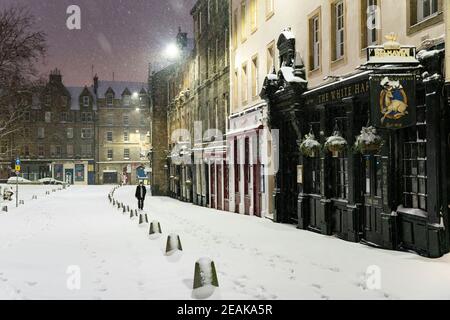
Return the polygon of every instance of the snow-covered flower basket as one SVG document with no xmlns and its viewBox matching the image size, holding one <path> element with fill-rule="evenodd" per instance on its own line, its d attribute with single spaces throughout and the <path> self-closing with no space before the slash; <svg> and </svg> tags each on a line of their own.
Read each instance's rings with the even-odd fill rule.
<svg viewBox="0 0 450 320">
<path fill-rule="evenodd" d="M 303 155 L 309 157 L 313 157 L 318 153 L 319 153 L 321 149 L 321 145 L 316 139 L 314 134 L 312 133 L 311 133 L 306 135 L 304 139 L 300 145 L 300 150 Z"/>
<path fill-rule="evenodd" d="M 170 179 L 173 180 L 174 178 L 173 174 L 172 176 L 171 174 Z"/>
<path fill-rule="evenodd" d="M 190 187 L 191 185 L 192 187 L 192 181 L 190 180 L 186 180 L 185 182 L 186 186 Z"/>
<path fill-rule="evenodd" d="M 179 181 L 181 179 L 177 176 L 175 176 L 174 179 L 175 181 Z"/>
<path fill-rule="evenodd" d="M 357 137 L 354 148 L 356 149 L 354 150 L 363 154 L 375 154 L 379 152 L 383 144 L 383 139 L 377 133 L 376 128 L 371 126 L 369 127 L 362 127 L 361 134 Z"/>
<path fill-rule="evenodd" d="M 342 137 L 339 131 L 335 131 L 332 136 L 329 137 L 325 143 L 324 146 L 327 150 L 333 153 L 337 153 L 343 151 L 347 145 L 347 141 Z"/>
</svg>

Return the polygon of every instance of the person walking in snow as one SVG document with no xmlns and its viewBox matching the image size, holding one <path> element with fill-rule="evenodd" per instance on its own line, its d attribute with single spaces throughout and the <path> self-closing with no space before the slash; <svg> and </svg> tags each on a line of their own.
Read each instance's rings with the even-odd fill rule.
<svg viewBox="0 0 450 320">
<path fill-rule="evenodd" d="M 141 210 L 145 209 L 144 208 L 144 203 L 147 191 L 145 185 L 144 187 L 144 183 L 141 181 L 139 185 L 137 186 L 135 195 L 138 201 L 138 208 Z"/>
</svg>

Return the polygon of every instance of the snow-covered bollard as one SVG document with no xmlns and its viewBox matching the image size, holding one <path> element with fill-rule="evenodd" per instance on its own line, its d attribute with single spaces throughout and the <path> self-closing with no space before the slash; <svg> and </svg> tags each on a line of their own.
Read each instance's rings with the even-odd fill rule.
<svg viewBox="0 0 450 320">
<path fill-rule="evenodd" d="M 161 224 L 157 221 L 152 221 L 150 225 L 149 232 L 149 238 L 153 240 L 156 239 L 157 239 L 161 236 L 162 232 Z"/>
<path fill-rule="evenodd" d="M 1 210 L 3 212 L 7 213 L 8 211 L 8 206 L 3 206 Z"/>
<path fill-rule="evenodd" d="M 33 195 L 32 198 L 32 200 L 37 200 L 37 195 Z"/>
<path fill-rule="evenodd" d="M 112 203 L 114 207 L 116 204 L 116 202 L 114 198 Z"/>
<path fill-rule="evenodd" d="M 129 212 L 130 212 L 130 208 L 128 204 L 126 207 L 126 211 Z"/>
<path fill-rule="evenodd" d="M 127 212 L 126 208 L 127 207 L 123 206 L 123 214 L 126 214 Z"/>
<path fill-rule="evenodd" d="M 25 201 L 23 200 L 19 200 L 19 204 L 22 205 L 26 204 L 25 203 Z"/>
<path fill-rule="evenodd" d="M 148 224 L 148 218 L 146 213 L 140 213 L 139 216 L 139 225 L 140 227 L 145 226 Z"/>
<path fill-rule="evenodd" d="M 137 215 L 136 216 L 134 210 L 130 210 L 130 219 L 134 219 Z"/>
<path fill-rule="evenodd" d="M 166 247 L 166 255 L 169 256 L 179 251 L 183 251 L 181 243 L 180 236 L 176 234 L 170 234 L 168 237 Z"/>
<path fill-rule="evenodd" d="M 193 288 L 193 297 L 197 299 L 204 299 L 208 298 L 214 294 L 214 292 L 219 286 L 217 274 L 215 264 L 211 259 L 207 258 L 201 258 L 196 262 L 195 267 L 194 279 Z"/>
</svg>

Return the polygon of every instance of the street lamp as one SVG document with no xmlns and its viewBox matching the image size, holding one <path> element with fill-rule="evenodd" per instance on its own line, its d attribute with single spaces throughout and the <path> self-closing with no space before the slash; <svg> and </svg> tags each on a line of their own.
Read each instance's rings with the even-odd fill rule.
<svg viewBox="0 0 450 320">
<path fill-rule="evenodd" d="M 168 45 L 165 51 L 166 54 L 169 59 L 172 60 L 176 59 L 179 57 L 180 53 L 179 47 L 174 43 L 172 43 Z"/>
</svg>

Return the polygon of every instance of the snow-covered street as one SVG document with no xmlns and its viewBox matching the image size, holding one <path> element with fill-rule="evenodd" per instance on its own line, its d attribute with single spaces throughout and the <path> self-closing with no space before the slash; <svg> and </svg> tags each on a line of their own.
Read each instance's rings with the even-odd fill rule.
<svg viewBox="0 0 450 320">
<path fill-rule="evenodd" d="M 380 250 L 296 229 L 294 226 L 275 224 L 267 220 L 216 211 L 187 204 L 167 198 L 147 198 L 145 209 L 151 221 L 156 220 L 161 223 L 163 236 L 155 241 L 148 238 L 148 228 L 139 228 L 137 220 L 132 220 L 110 204 L 107 198 L 112 186 L 73 187 L 45 195 L 45 191 L 59 188 L 54 186 L 21 186 L 24 205 L 0 214 L 0 299 L 191 299 L 195 263 L 199 258 L 208 257 L 215 261 L 220 287 L 215 298 L 230 299 L 450 299 L 450 256 L 435 260 L 423 258 L 414 254 Z M 175 262 L 164 256 L 167 236 L 172 233 L 180 234 L 184 252 L 181 259 Z M 115 192 L 115 198 L 135 209 L 134 187 L 123 187 Z M 366 272 L 372 266 L 377 266 L 381 272 L 381 289 L 370 290 Z M 73 270 L 80 270 L 81 288 L 72 291 L 67 284 Z M 33 194 L 39 195 L 37 200 L 31 200 Z"/>
</svg>

